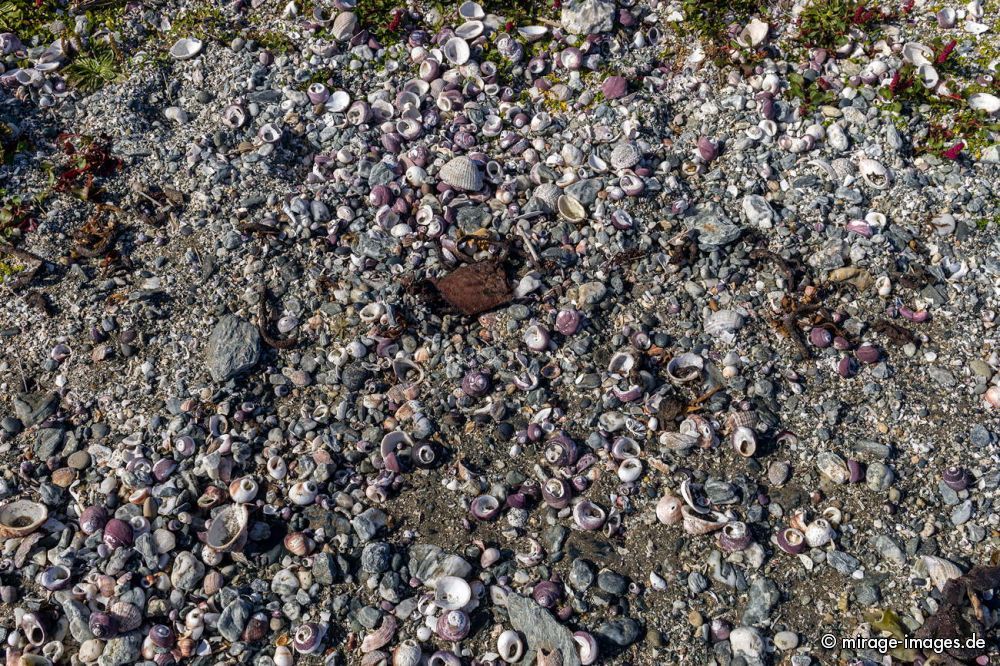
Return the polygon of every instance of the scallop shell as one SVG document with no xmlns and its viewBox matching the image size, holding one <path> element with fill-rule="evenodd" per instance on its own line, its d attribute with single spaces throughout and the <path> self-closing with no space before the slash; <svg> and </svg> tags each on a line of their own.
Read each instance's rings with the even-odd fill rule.
<svg viewBox="0 0 1000 666">
<path fill-rule="evenodd" d="M 472 192 L 480 190 L 483 186 L 483 176 L 477 165 L 467 156 L 458 156 L 446 163 L 441 169 L 439 175 L 440 179 L 455 189 Z"/>
<path fill-rule="evenodd" d="M 615 147 L 610 156 L 610 161 L 611 165 L 615 170 L 628 169 L 638 164 L 641 158 L 641 153 L 634 143 L 630 142 L 626 142 Z"/>
<path fill-rule="evenodd" d="M 837 484 L 846 484 L 850 478 L 850 473 L 847 464 L 842 457 L 835 453 L 827 451 L 819 453 L 816 459 L 816 464 L 818 469 L 821 474 Z"/>
<path fill-rule="evenodd" d="M 338 41 L 345 41 L 352 36 L 357 26 L 357 16 L 352 12 L 340 12 L 333 21 L 330 32 L 333 38 Z"/>
<path fill-rule="evenodd" d="M 191 37 L 181 38 L 172 45 L 169 52 L 172 57 L 177 60 L 185 60 L 193 58 L 199 54 L 203 47 L 203 43 L 201 39 Z"/>
<path fill-rule="evenodd" d="M 470 49 L 468 43 L 460 37 L 452 37 L 446 41 L 442 48 L 442 52 L 447 60 L 455 65 L 462 65 L 469 61 L 470 53 Z"/>
<path fill-rule="evenodd" d="M 557 201 L 556 208 L 560 216 L 564 219 L 571 222 L 580 222 L 586 219 L 586 210 L 583 204 L 576 198 L 571 195 L 563 194 L 558 197 Z"/>
<path fill-rule="evenodd" d="M 962 576 L 962 572 L 960 568 L 952 562 L 943 558 L 932 556 L 923 556 L 922 560 L 928 576 L 933 584 L 939 591 L 943 590 L 948 581 Z"/>
<path fill-rule="evenodd" d="M 34 532 L 44 524 L 48 517 L 48 510 L 45 505 L 28 500 L 19 500 L 7 504 L 0 509 L 0 537 L 13 538 L 26 536 Z"/>
</svg>

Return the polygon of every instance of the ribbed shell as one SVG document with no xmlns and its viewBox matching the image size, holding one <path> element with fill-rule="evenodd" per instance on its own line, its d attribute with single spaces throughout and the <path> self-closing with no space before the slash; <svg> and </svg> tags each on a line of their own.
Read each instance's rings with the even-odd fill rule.
<svg viewBox="0 0 1000 666">
<path fill-rule="evenodd" d="M 447 163 L 440 169 L 440 179 L 452 187 L 461 190 L 473 192 L 480 190 L 483 185 L 483 176 L 476 164 L 469 158 L 465 156 L 457 156 Z"/>
<path fill-rule="evenodd" d="M 114 616 L 117 622 L 119 632 L 122 633 L 128 632 L 140 627 L 143 621 L 143 615 L 141 609 L 130 603 L 122 601 L 117 601 L 112 603 L 109 609 L 110 613 Z"/>
<path fill-rule="evenodd" d="M 351 37 L 356 27 L 357 23 L 356 15 L 352 12 L 342 12 L 334 19 L 331 30 L 332 37 L 339 41 L 345 41 Z"/>
<path fill-rule="evenodd" d="M 553 211 L 556 209 L 558 199 L 562 192 L 561 188 L 552 183 L 544 183 L 537 186 L 532 195 L 548 206 L 549 209 Z"/>
<path fill-rule="evenodd" d="M 641 158 L 641 155 L 637 147 L 631 141 L 617 145 L 612 152 L 610 158 L 611 165 L 616 170 L 627 169 L 637 165 Z"/>
</svg>

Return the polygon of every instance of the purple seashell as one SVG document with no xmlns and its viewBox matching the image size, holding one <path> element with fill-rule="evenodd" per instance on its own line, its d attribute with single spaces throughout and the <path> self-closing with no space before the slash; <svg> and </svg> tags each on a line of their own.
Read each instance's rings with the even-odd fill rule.
<svg viewBox="0 0 1000 666">
<path fill-rule="evenodd" d="M 805 547 L 805 542 L 804 535 L 799 530 L 792 528 L 787 528 L 778 532 L 776 536 L 777 545 L 785 552 L 793 555 L 801 553 Z"/>
<path fill-rule="evenodd" d="M 133 530 L 129 523 L 115 518 L 108 521 L 104 527 L 103 540 L 104 544 L 113 550 L 125 547 L 131 547 L 133 544 Z"/>
<path fill-rule="evenodd" d="M 178 467 L 177 462 L 170 458 L 162 458 L 153 464 L 152 469 L 153 475 L 157 480 L 162 482 L 169 478 Z"/>
<path fill-rule="evenodd" d="M 881 356 L 880 348 L 870 343 L 864 343 L 859 346 L 855 352 L 855 355 L 860 362 L 867 364 L 875 364 L 880 360 Z"/>
<path fill-rule="evenodd" d="M 432 654 L 427 662 L 428 666 L 462 666 L 462 662 L 460 658 L 450 651 L 438 650 Z"/>
<path fill-rule="evenodd" d="M 423 442 L 413 447 L 411 454 L 411 460 L 414 465 L 423 468 L 429 468 L 434 466 L 438 460 L 438 456 L 435 446 L 429 442 Z"/>
<path fill-rule="evenodd" d="M 702 160 L 706 162 L 710 162 L 717 158 L 719 153 L 718 144 L 707 137 L 701 136 L 697 142 L 697 151 Z"/>
<path fill-rule="evenodd" d="M 583 493 L 590 487 L 590 480 L 586 476 L 580 475 L 576 475 L 571 478 L 570 483 L 576 493 Z"/>
<path fill-rule="evenodd" d="M 572 71 L 579 70 L 583 62 L 583 55 L 579 48 L 574 47 L 570 47 L 563 50 L 559 57 L 562 66 Z"/>
<path fill-rule="evenodd" d="M 851 483 L 859 483 L 865 480 L 865 472 L 864 465 L 859 461 L 852 459 L 848 459 L 847 464 L 849 473 L 848 482 Z"/>
<path fill-rule="evenodd" d="M 567 436 L 563 433 L 558 433 L 549 438 L 543 453 L 545 459 L 549 464 L 561 467 L 572 465 L 578 460 L 578 449 L 576 444 Z"/>
<path fill-rule="evenodd" d="M 544 608 L 551 608 L 557 604 L 562 595 L 562 586 L 552 581 L 541 581 L 534 586 L 532 593 L 532 597 L 538 604 Z"/>
<path fill-rule="evenodd" d="M 91 632 L 97 639 L 106 640 L 112 638 L 117 634 L 118 628 L 118 624 L 114 616 L 106 612 L 98 611 L 90 614 L 88 625 Z"/>
<path fill-rule="evenodd" d="M 857 361 L 853 358 L 849 356 L 844 356 L 838 364 L 837 370 L 841 377 L 846 379 L 854 377 L 858 373 L 859 369 Z"/>
<path fill-rule="evenodd" d="M 398 154 L 402 148 L 402 141 L 400 135 L 394 132 L 382 134 L 381 143 L 385 150 L 394 154 Z"/>
<path fill-rule="evenodd" d="M 175 641 L 175 635 L 173 630 L 170 626 L 163 624 L 157 624 L 150 628 L 148 635 L 151 642 L 159 648 L 168 649 L 172 647 Z"/>
<path fill-rule="evenodd" d="M 391 452 L 383 458 L 385 469 L 395 474 L 400 474 L 404 471 L 402 463 L 399 458 L 399 457 L 395 452 Z"/>
<path fill-rule="evenodd" d="M 556 317 L 555 328 L 561 334 L 569 336 L 574 334 L 579 330 L 581 322 L 581 315 L 579 311 L 574 309 L 566 309 L 559 312 Z"/>
<path fill-rule="evenodd" d="M 606 514 L 603 509 L 588 500 L 582 500 L 575 505 L 573 509 L 573 514 L 574 522 L 582 529 L 589 531 L 595 531 L 600 529 L 603 525 L 606 519 Z M 586 477 L 574 477 L 584 479 Z"/>
<path fill-rule="evenodd" d="M 624 77 L 616 75 L 606 78 L 601 89 L 606 99 L 611 100 L 620 98 L 626 95 L 628 88 L 628 82 Z"/>
<path fill-rule="evenodd" d="M 527 426 L 526 433 L 529 440 L 534 442 L 540 440 L 544 435 L 544 430 L 540 424 L 536 423 L 532 423 Z"/>
<path fill-rule="evenodd" d="M 307 95 L 312 103 L 312 104 L 317 105 L 325 103 L 329 99 L 330 95 L 329 91 L 324 84 L 318 82 L 310 85 L 307 90 Z"/>
<path fill-rule="evenodd" d="M 292 645 L 299 654 L 312 654 L 318 651 L 321 646 L 324 632 L 318 623 L 310 622 L 301 625 L 297 628 L 293 636 Z"/>
<path fill-rule="evenodd" d="M 871 238 L 873 235 L 873 231 L 870 225 L 866 222 L 862 220 L 855 220 L 848 222 L 845 227 L 847 231 L 860 235 L 866 238 Z"/>
<path fill-rule="evenodd" d="M 481 495 L 473 499 L 470 505 L 470 513 L 476 518 L 480 520 L 492 520 L 499 514 L 501 505 L 497 499 L 490 495 Z"/>
<path fill-rule="evenodd" d="M 928 320 L 930 316 L 929 312 L 925 310 L 918 311 L 914 311 L 910 308 L 905 306 L 899 307 L 899 315 L 908 320 L 915 323 L 922 323 Z"/>
<path fill-rule="evenodd" d="M 436 632 L 442 639 L 450 641 L 460 641 L 468 635 L 470 628 L 470 622 L 468 614 L 460 610 L 453 610 L 439 616 L 436 626 Z"/>
<path fill-rule="evenodd" d="M 751 535 L 745 523 L 738 521 L 734 521 L 725 524 L 720 532 L 718 536 L 718 542 L 720 547 L 727 552 L 735 552 L 744 550 L 751 544 Z"/>
<path fill-rule="evenodd" d="M 579 458 L 573 470 L 575 474 L 581 474 L 598 462 L 597 456 L 593 453 L 588 451 Z"/>
<path fill-rule="evenodd" d="M 467 373 L 463 378 L 461 385 L 462 390 L 465 395 L 472 398 L 479 398 L 487 394 L 491 387 L 491 382 L 488 375 L 478 370 L 474 370 Z"/>
<path fill-rule="evenodd" d="M 720 618 L 714 618 L 710 625 L 710 636 L 714 642 L 718 642 L 728 640 L 732 629 L 732 624 L 727 620 Z"/>
<path fill-rule="evenodd" d="M 577 631 L 572 635 L 577 645 L 580 662 L 583 666 L 589 666 L 595 663 L 599 655 L 599 647 L 597 641 L 589 632 L 583 631 Z"/>
<path fill-rule="evenodd" d="M 969 477 L 967 471 L 963 468 L 955 466 L 950 466 L 943 471 L 942 476 L 942 480 L 948 487 L 955 491 L 962 491 L 967 489 L 969 481 Z"/>
<path fill-rule="evenodd" d="M 81 530 L 88 535 L 93 534 L 103 529 L 108 521 L 108 515 L 106 510 L 103 506 L 97 505 L 93 505 L 86 508 L 81 514 L 79 522 Z"/>
<path fill-rule="evenodd" d="M 542 496 L 546 504 L 556 509 L 561 509 L 567 507 L 572 496 L 572 492 L 568 483 L 564 480 L 553 477 L 546 481 L 541 488 Z"/>
<path fill-rule="evenodd" d="M 643 389 L 639 385 L 634 385 L 625 390 L 620 390 L 617 386 L 612 388 L 612 392 L 618 400 L 624 403 L 634 402 L 642 397 L 643 393 Z"/>
<path fill-rule="evenodd" d="M 528 498 L 522 493 L 519 492 L 508 495 L 506 499 L 506 504 L 512 508 L 523 509 L 528 505 Z"/>
<path fill-rule="evenodd" d="M 849 341 L 841 336 L 835 336 L 833 339 L 833 347 L 838 350 L 843 351 L 848 350 L 852 347 Z"/>
<path fill-rule="evenodd" d="M 810 343 L 819 348 L 826 348 L 830 346 L 834 337 L 831 332 L 825 329 L 818 327 L 814 327 L 810 330 L 809 337 Z"/>
</svg>

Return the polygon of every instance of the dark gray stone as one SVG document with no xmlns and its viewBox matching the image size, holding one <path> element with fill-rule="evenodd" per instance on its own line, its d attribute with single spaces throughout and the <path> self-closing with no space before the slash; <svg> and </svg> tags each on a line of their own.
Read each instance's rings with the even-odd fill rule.
<svg viewBox="0 0 1000 666">
<path fill-rule="evenodd" d="M 206 349 L 206 363 L 213 380 L 221 383 L 241 375 L 253 368 L 259 360 L 261 352 L 260 334 L 256 326 L 237 316 L 230 314 L 221 317 L 210 335 Z"/>
<path fill-rule="evenodd" d="M 580 664 L 575 641 L 569 629 L 533 600 L 514 593 L 508 595 L 507 605 L 511 626 L 524 635 L 527 646 L 524 657 L 519 663 L 523 666 L 535 664 L 539 649 L 548 653 L 558 650 L 562 658 L 562 666 L 579 666 Z"/>
</svg>

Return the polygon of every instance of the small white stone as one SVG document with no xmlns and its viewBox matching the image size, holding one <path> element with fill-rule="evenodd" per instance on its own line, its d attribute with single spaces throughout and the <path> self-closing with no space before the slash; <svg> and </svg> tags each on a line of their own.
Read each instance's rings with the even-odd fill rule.
<svg viewBox="0 0 1000 666">
<path fill-rule="evenodd" d="M 796 633 L 791 631 L 781 631 L 774 635 L 773 640 L 775 647 L 782 651 L 786 651 L 794 649 L 799 645 L 799 639 Z"/>
</svg>

